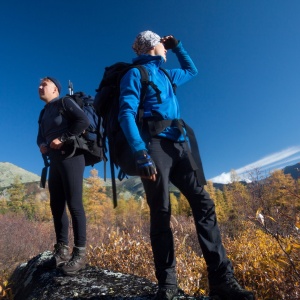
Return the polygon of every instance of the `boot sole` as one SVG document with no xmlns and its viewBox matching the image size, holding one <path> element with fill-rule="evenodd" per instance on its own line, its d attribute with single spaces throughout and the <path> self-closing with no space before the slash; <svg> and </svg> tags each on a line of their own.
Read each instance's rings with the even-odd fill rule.
<svg viewBox="0 0 300 300">
<path fill-rule="evenodd" d="M 66 262 L 61 262 L 56 265 L 57 268 L 60 268 L 64 266 L 68 261 L 64 261 Z"/>
<path fill-rule="evenodd" d="M 69 276 L 75 276 L 79 274 L 82 269 L 79 270 L 74 272 L 67 272 L 63 270 L 62 271 L 64 275 Z"/>
<path fill-rule="evenodd" d="M 228 296 L 223 297 L 221 296 L 216 295 L 212 296 L 209 296 L 209 299 L 214 300 L 230 300 L 231 298 L 226 297 Z M 242 299 L 247 300 L 249 300 L 250 299 L 249 297 L 245 297 Z M 251 300 L 255 300 L 255 299 L 254 295 L 253 298 L 252 297 Z"/>
<path fill-rule="evenodd" d="M 81 270 L 85 269 L 85 267 L 82 267 L 81 269 L 74 271 L 71 272 L 65 271 L 62 267 L 61 270 L 62 271 L 64 275 L 71 276 L 75 276 L 79 274 Z"/>
</svg>

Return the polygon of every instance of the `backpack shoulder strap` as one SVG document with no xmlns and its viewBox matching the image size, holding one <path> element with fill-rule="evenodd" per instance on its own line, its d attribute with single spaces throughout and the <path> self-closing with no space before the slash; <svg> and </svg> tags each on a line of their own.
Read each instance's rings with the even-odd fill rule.
<svg viewBox="0 0 300 300">
<path fill-rule="evenodd" d="M 67 95 L 58 100 L 61 103 L 58 103 L 59 107 L 58 109 L 60 114 L 67 118 L 67 119 L 69 118 L 68 114 L 68 110 L 66 109 L 65 100 L 66 98 L 70 98 L 74 101 L 71 95 Z"/>
<path fill-rule="evenodd" d="M 142 65 L 136 65 L 132 67 L 134 67 L 138 68 L 141 74 L 142 87 L 141 96 L 141 101 L 143 105 L 148 85 L 149 87 L 150 85 L 153 89 L 155 91 L 158 103 L 162 103 L 161 96 L 160 97 L 161 92 L 153 81 L 149 80 L 148 72 L 146 68 Z"/>
<path fill-rule="evenodd" d="M 152 83 L 150 83 L 147 69 L 142 65 L 134 65 L 133 67 L 138 69 L 140 73 L 141 77 L 141 82 L 142 86 L 140 98 L 140 106 L 143 106 L 144 100 L 146 95 L 147 87 Z"/>
<path fill-rule="evenodd" d="M 164 73 L 171 83 L 173 90 L 173 91 L 176 96 L 176 92 L 177 86 L 174 82 L 173 84 L 172 78 L 171 78 L 169 73 L 164 68 L 160 67 L 159 69 L 164 72 Z"/>
<path fill-rule="evenodd" d="M 40 114 L 38 120 L 38 124 L 41 124 L 41 121 L 45 111 L 45 108 L 43 108 L 40 112 Z"/>
<path fill-rule="evenodd" d="M 153 82 L 149 81 L 149 78 L 147 69 L 142 65 L 134 65 L 133 68 L 137 68 L 139 70 L 141 77 L 141 83 L 142 87 L 140 95 L 140 101 L 138 109 L 138 117 L 137 115 L 138 124 L 141 124 L 144 113 L 144 101 L 145 99 L 148 86 L 150 85 L 154 88 L 153 86 L 152 86 Z M 157 87 L 158 86 L 154 85 L 156 87 L 155 92 L 160 94 L 160 92 Z"/>
<path fill-rule="evenodd" d="M 161 92 L 158 88 L 153 82 L 149 80 L 148 72 L 146 68 L 142 65 L 136 65 L 132 67 L 134 67 L 138 69 L 140 71 L 141 77 L 142 88 L 141 92 L 139 109 L 138 118 L 138 122 L 141 123 L 144 112 L 143 105 L 144 107 L 144 101 L 146 96 L 147 88 L 149 85 L 155 90 L 158 103 L 162 103 L 161 97 L 160 96 Z M 159 69 L 162 70 L 170 82 L 172 86 L 174 94 L 176 94 L 177 85 L 173 83 L 172 79 L 169 74 L 165 69 L 160 67 Z"/>
</svg>

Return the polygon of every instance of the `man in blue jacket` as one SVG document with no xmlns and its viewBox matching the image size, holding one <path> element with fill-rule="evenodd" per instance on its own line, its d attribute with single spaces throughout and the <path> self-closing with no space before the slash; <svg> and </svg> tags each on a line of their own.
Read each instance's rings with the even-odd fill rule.
<svg viewBox="0 0 300 300">
<path fill-rule="evenodd" d="M 175 268 L 176 263 L 173 236 L 170 225 L 171 208 L 169 194 L 169 182 L 173 183 L 188 200 L 192 210 L 195 222 L 198 238 L 207 266 L 210 292 L 210 296 L 218 296 L 222 299 L 254 299 L 253 293 L 241 288 L 234 277 L 232 265 L 223 246 L 217 222 L 214 203 L 202 186 L 206 184 L 201 164 L 201 160 L 191 153 L 188 143 L 190 139 L 188 127 L 181 119 L 178 101 L 173 86 L 179 86 L 196 76 L 198 71 L 190 57 L 183 47 L 182 42 L 177 40 L 171 35 L 162 38 L 152 31 L 142 31 L 136 38 L 133 45 L 133 49 L 138 56 L 132 61 L 136 64 L 144 65 L 148 72 L 150 81 L 157 86 L 160 92 L 160 97 L 157 96 L 157 90 L 153 89 L 153 85 L 148 86 L 144 102 L 143 129 L 137 128 L 136 119 L 142 85 L 140 74 L 137 68 L 130 69 L 122 78 L 120 88 L 120 106 L 119 119 L 121 127 L 136 157 L 136 165 L 146 193 L 147 202 L 150 208 L 150 235 L 155 267 L 159 288 L 154 300 L 172 300 L 178 293 L 177 279 Z M 160 68 L 167 59 L 166 55 L 169 48 L 176 55 L 181 68 L 167 70 L 171 80 L 166 75 Z"/>
</svg>

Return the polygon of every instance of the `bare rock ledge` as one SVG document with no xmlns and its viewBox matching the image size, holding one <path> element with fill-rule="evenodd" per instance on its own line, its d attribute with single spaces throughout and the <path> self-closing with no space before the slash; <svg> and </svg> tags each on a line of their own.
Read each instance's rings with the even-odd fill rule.
<svg viewBox="0 0 300 300">
<path fill-rule="evenodd" d="M 12 291 L 14 296 L 14 300 L 78 300 L 83 299 L 96 300 L 100 299 L 113 300 L 129 299 L 134 300 L 149 300 L 153 297 L 157 290 L 157 284 L 151 282 L 147 279 L 132 275 L 113 272 L 95 267 L 88 266 L 83 270 L 79 272 L 76 276 L 64 276 L 59 269 L 54 269 L 50 270 L 43 268 L 43 263 L 51 257 L 51 252 L 47 251 L 38 255 L 27 262 L 22 264 L 16 268 L 10 279 Z M 195 299 L 195 298 L 184 295 L 177 298 L 184 299 Z M 202 298 L 197 298 L 198 300 L 209 299 L 207 296 Z"/>
</svg>

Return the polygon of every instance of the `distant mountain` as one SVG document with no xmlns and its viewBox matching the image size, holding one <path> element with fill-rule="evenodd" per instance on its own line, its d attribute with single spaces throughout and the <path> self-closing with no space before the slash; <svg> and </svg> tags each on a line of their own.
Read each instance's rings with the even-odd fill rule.
<svg viewBox="0 0 300 300">
<path fill-rule="evenodd" d="M 134 176 L 133 176 L 126 179 L 121 180 L 123 181 L 118 181 L 120 180 L 116 179 L 117 188 L 122 191 L 123 189 L 123 192 L 128 191 L 129 191 L 133 194 L 140 195 L 143 193 L 143 186 L 140 177 Z"/>
<path fill-rule="evenodd" d="M 136 195 L 142 195 L 144 192 L 142 183 L 139 177 L 129 177 L 129 178 L 122 181 L 117 180 L 117 186 L 118 190 L 130 191 L 131 194 Z M 283 170 L 284 174 L 291 174 L 291 176 L 295 179 L 296 179 L 300 178 L 300 163 L 290 166 L 286 166 Z M 227 184 L 217 183 L 213 183 L 213 186 L 217 189 L 223 191 L 225 185 Z M 179 193 L 179 191 L 176 187 L 171 184 L 170 185 L 170 191 L 174 193 L 175 194 Z M 241 181 L 242 184 L 247 185 L 246 181 Z"/>
<path fill-rule="evenodd" d="M 300 177 L 300 163 L 297 163 L 297 164 L 289 166 L 284 167 L 282 170 L 284 174 L 289 174 L 291 175 L 293 179 L 299 179 Z M 224 189 L 224 187 L 228 184 L 218 183 L 213 183 L 213 186 L 217 189 L 221 190 L 222 192 Z M 247 185 L 248 183 L 244 181 L 240 181 L 242 184 Z M 265 178 L 260 180 L 264 182 L 267 179 Z M 250 183 L 251 185 L 251 182 Z"/>
<path fill-rule="evenodd" d="M 118 179 L 116 180 L 117 184 L 117 189 L 131 192 L 131 194 L 140 196 L 144 194 L 144 190 L 140 177 L 136 176 L 132 176 L 134 177 L 130 177 L 127 179 L 125 179 L 120 182 Z M 179 191 L 174 185 L 170 184 L 169 186 L 170 192 L 174 193 L 175 195 L 180 193 L 179 192 Z"/>
<path fill-rule="evenodd" d="M 286 166 L 283 170 L 284 174 L 291 174 L 291 176 L 295 179 L 296 179 L 300 178 L 300 163 L 297 163 L 297 164 L 290 166 Z"/>
<path fill-rule="evenodd" d="M 5 187 L 9 187 L 14 181 L 18 176 L 22 183 L 40 182 L 40 176 L 25 170 L 10 163 L 6 162 L 0 162 L 0 189 Z M 139 196 L 144 194 L 142 183 L 139 177 L 130 177 L 127 179 L 125 179 L 120 182 L 117 178 L 116 182 L 118 191 L 118 194 L 122 194 L 125 198 L 130 197 L 133 195 L 137 195 Z M 283 170 L 284 174 L 290 174 L 294 179 L 298 179 L 300 176 L 300 163 L 290 166 L 286 166 Z M 218 189 L 223 190 L 225 184 L 213 183 L 214 187 Z M 170 187 L 170 191 L 176 194 L 179 193 L 178 189 L 171 184 Z M 111 187 L 111 179 L 106 178 L 108 179 L 104 182 L 104 186 Z"/>
<path fill-rule="evenodd" d="M 40 180 L 40 176 L 25 170 L 13 164 L 6 162 L 0 162 L 0 188 L 9 187 L 14 181 L 16 177 L 20 177 L 19 178 L 22 183 L 37 182 Z"/>
</svg>

